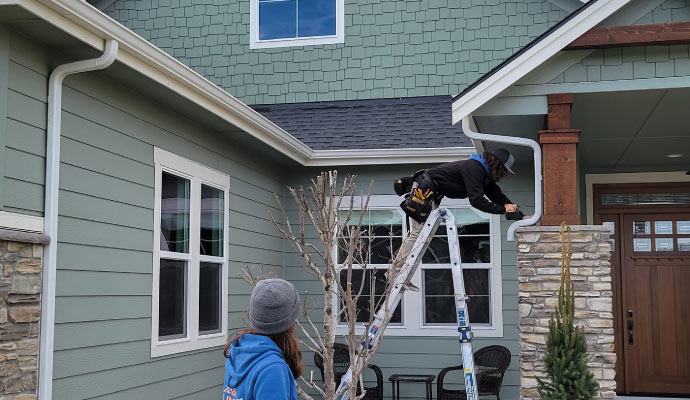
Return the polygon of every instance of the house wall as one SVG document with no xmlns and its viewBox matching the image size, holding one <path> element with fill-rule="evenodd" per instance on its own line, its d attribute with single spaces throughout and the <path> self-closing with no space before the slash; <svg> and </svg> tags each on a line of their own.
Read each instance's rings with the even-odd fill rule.
<svg viewBox="0 0 690 400">
<path fill-rule="evenodd" d="M 424 0 L 420 1 L 372 0 L 345 0 L 345 44 L 249 50 L 250 1 L 217 1 L 200 3 L 189 0 L 119 0 L 106 9 L 106 13 L 194 69 L 248 104 L 263 104 L 438 95 L 454 95 L 537 36 L 565 17 L 567 13 L 547 0 L 510 0 L 472 1 Z"/>
<path fill-rule="evenodd" d="M 57 282 L 53 398 L 74 400 L 87 398 L 118 399 L 170 398 L 205 399 L 221 396 L 224 360 L 220 347 L 154 359 L 150 357 L 154 183 L 153 148 L 157 146 L 231 175 L 229 223 L 229 325 L 232 330 L 242 325 L 243 312 L 247 307 L 250 288 L 238 275 L 244 265 L 254 263 L 280 270 L 283 244 L 267 217 L 268 211 L 275 211 L 273 192 L 282 193 L 283 173 L 265 159 L 259 164 L 242 145 L 187 119 L 140 93 L 98 73 L 69 76 L 64 87 L 59 223 L 57 261 Z M 0 128 L 6 126 L 6 144 L 3 148 L 4 178 L 1 186 L 3 210 L 36 215 L 43 214 L 43 201 L 47 84 L 50 68 L 66 60 L 33 40 L 0 26 L 9 50 L 9 58 L 0 59 L 0 78 L 6 73 L 9 88 L 0 92 L 8 100 L 6 120 L 0 120 Z M 0 34 L 0 58 L 3 39 Z"/>
<path fill-rule="evenodd" d="M 689 45 L 685 45 L 636 47 L 624 48 L 600 49 L 595 51 L 580 62 L 573 65 L 548 83 L 559 83 L 591 82 L 610 81 L 638 79 L 646 79 L 690 76 L 690 70 Z"/>
<path fill-rule="evenodd" d="M 443 368 L 461 363 L 457 337 L 384 336 L 382 346 L 372 361 L 383 370 L 385 396 L 390 396 L 390 384 L 387 379 L 393 374 L 422 374 L 437 375 Z M 506 242 L 506 231 L 511 222 L 501 218 L 502 253 L 502 286 L 504 335 L 500 338 L 474 338 L 473 343 L 475 350 L 488 345 L 497 344 L 505 346 L 511 351 L 513 359 L 504 379 L 501 397 L 512 399 L 519 397 L 518 347 L 517 260 L 516 246 L 514 242 Z M 374 180 L 373 195 L 393 195 L 392 183 L 394 179 L 408 175 L 423 167 L 419 165 L 400 165 L 396 166 L 348 167 L 337 168 L 341 179 L 347 174 L 357 174 L 357 189 L 367 192 L 370 180 Z M 501 186 L 510 199 L 519 204 L 526 213 L 532 213 L 534 204 L 532 171 L 528 165 L 519 165 L 516 169 L 520 174 L 506 179 Z M 321 293 L 320 286 L 301 266 L 299 257 L 290 247 L 290 243 L 285 243 L 285 277 L 296 284 L 300 292 Z M 325 168 L 309 168 L 296 171 L 287 179 L 288 184 L 296 188 L 301 185 L 305 186 Z M 403 384 L 402 393 L 403 398 L 424 398 L 424 386 L 420 384 Z M 305 368 L 307 377 L 310 370 L 314 370 L 314 379 L 320 381 L 321 375 L 313 363 L 313 354 L 305 353 Z M 293 222 L 296 220 L 295 208 L 287 198 L 286 206 L 290 208 Z M 457 383 L 458 376 L 448 375 L 451 383 Z M 373 374 L 367 373 L 365 379 L 373 379 Z M 436 393 L 436 382 L 432 389 Z"/>
<path fill-rule="evenodd" d="M 690 0 L 667 0 L 658 6 L 653 10 L 638 20 L 635 24 L 652 24 L 670 22 L 685 22 L 690 21 Z"/>
</svg>

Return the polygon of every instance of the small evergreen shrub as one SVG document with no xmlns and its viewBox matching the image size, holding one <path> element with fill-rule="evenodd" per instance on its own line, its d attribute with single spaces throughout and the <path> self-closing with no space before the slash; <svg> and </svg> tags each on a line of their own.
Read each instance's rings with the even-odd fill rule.
<svg viewBox="0 0 690 400">
<path fill-rule="evenodd" d="M 594 399 L 597 394 L 598 384 L 594 379 L 593 374 L 588 370 L 586 341 L 582 328 L 574 327 L 574 295 L 570 275 L 570 267 L 572 255 L 571 228 L 564 223 L 561 226 L 561 243 L 562 247 L 561 270 L 561 282 L 558 295 L 558 302 L 549 322 L 549 331 L 546 344 L 547 351 L 544 359 L 548 380 L 538 379 L 538 391 L 542 400 L 585 400 Z M 566 250 L 566 231 L 568 240 Z"/>
</svg>

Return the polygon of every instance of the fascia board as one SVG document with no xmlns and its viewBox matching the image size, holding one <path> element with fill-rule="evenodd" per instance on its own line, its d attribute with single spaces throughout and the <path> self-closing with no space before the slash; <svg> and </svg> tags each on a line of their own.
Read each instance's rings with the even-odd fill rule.
<svg viewBox="0 0 690 400">
<path fill-rule="evenodd" d="M 446 148 L 419 148 L 397 149 L 329 150 L 314 150 L 312 158 L 304 165 L 309 166 L 331 166 L 354 165 L 382 165 L 439 163 L 453 161 L 467 157 L 477 151 L 474 147 L 450 147 Z"/>
<path fill-rule="evenodd" d="M 460 122 L 463 118 L 471 113 L 512 85 L 535 68 L 553 56 L 574 40 L 630 2 L 632 0 L 600 0 L 581 12 L 550 35 L 542 40 L 464 95 L 453 102 L 452 107 L 453 124 Z"/>
<path fill-rule="evenodd" d="M 179 61 L 85 2 L 78 0 L 20 0 L 10 2 L 5 0 L 1 4 L 15 4 L 21 6 L 41 18 L 98 50 L 104 50 L 104 39 L 111 38 L 119 42 L 120 48 L 117 60 L 142 74 L 201 106 L 298 162 L 302 163 L 312 155 L 310 148 L 257 112 L 183 64 Z"/>
</svg>

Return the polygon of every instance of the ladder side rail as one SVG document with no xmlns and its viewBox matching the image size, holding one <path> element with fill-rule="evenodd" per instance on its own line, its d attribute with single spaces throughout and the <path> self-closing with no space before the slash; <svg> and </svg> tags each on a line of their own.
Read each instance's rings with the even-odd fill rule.
<svg viewBox="0 0 690 400">
<path fill-rule="evenodd" d="M 444 215 L 447 232 L 453 282 L 457 321 L 463 360 L 463 373 L 465 380 L 465 389 L 468 400 L 478 400 L 478 392 L 473 355 L 472 345 L 471 341 L 473 336 L 469 319 L 469 315 L 466 291 L 464 283 L 462 264 L 457 229 L 454 216 L 448 209 L 445 216 Z"/>
<path fill-rule="evenodd" d="M 445 209 L 439 208 L 432 213 L 424 224 L 422 229 L 403 265 L 400 269 L 393 284 L 393 288 L 386 301 L 379 309 L 375 316 L 367 334 L 366 340 L 362 344 L 360 352 L 355 361 L 355 366 L 359 367 L 360 363 L 365 362 L 369 362 L 370 357 L 369 350 L 373 348 L 379 341 L 382 333 L 387 328 L 393 313 L 400 301 L 404 291 L 403 284 L 414 276 L 422 259 L 442 220 L 441 211 Z M 338 390 L 347 385 L 352 379 L 352 368 L 351 366 L 341 380 Z M 343 400 L 346 394 L 342 394 L 337 400 Z"/>
</svg>

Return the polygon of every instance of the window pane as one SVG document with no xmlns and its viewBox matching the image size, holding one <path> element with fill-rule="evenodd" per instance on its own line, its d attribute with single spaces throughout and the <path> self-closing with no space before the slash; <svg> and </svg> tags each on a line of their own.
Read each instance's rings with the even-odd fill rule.
<svg viewBox="0 0 690 400">
<path fill-rule="evenodd" d="M 451 269 L 423 269 L 423 282 L 425 309 L 425 324 L 457 324 L 455 313 L 454 294 Z M 466 292 L 469 298 L 468 306 L 469 310 L 470 324 L 490 324 L 489 294 L 489 269 L 466 269 L 462 271 Z"/>
<path fill-rule="evenodd" d="M 449 297 L 431 297 L 425 298 L 425 323 L 430 324 L 453 324 L 457 323 L 455 312 L 454 298 L 451 296 Z M 470 322 L 474 322 L 471 318 Z"/>
<path fill-rule="evenodd" d="M 190 181 L 165 172 L 162 175 L 161 200 L 161 233 L 160 250 L 181 253 L 189 253 L 189 226 L 190 204 Z"/>
<path fill-rule="evenodd" d="M 221 257 L 223 256 L 224 211 L 224 191 L 201 184 L 201 211 L 200 254 Z"/>
<path fill-rule="evenodd" d="M 160 259 L 159 296 L 159 331 L 158 333 L 160 340 L 169 340 L 186 336 L 186 330 L 187 276 L 187 265 L 185 261 L 164 259 Z"/>
<path fill-rule="evenodd" d="M 490 236 L 477 236 L 475 237 L 460 237 L 459 242 L 461 250 L 461 261 L 464 263 L 487 263 L 491 262 Z"/>
<path fill-rule="evenodd" d="M 362 294 L 358 300 L 357 305 L 358 312 L 357 317 L 357 322 L 365 323 L 369 321 L 370 315 L 370 294 L 371 285 L 374 284 L 374 304 L 376 308 L 375 313 L 378 309 L 377 305 L 382 301 L 382 294 L 384 293 L 386 284 L 385 270 L 377 269 L 379 270 L 367 270 L 365 276 L 365 280 Z M 363 270 L 352 270 L 352 286 L 353 292 L 358 292 L 362 283 Z M 401 302 L 395 310 L 391 318 L 391 324 L 400 324 L 402 320 L 401 315 Z M 340 271 L 341 284 L 345 286 L 347 282 L 347 271 Z M 345 317 L 341 316 L 340 321 L 345 323 Z M 372 278 L 375 280 L 372 283 Z"/>
<path fill-rule="evenodd" d="M 303 37 L 336 35 L 336 0 L 299 0 L 298 13 L 298 36 Z"/>
<path fill-rule="evenodd" d="M 295 38 L 297 34 L 297 0 L 274 0 L 272 1 L 259 1 L 259 40 L 265 40 L 287 38 Z"/>
<path fill-rule="evenodd" d="M 200 262 L 199 289 L 199 332 L 203 334 L 219 333 L 221 329 L 221 279 L 222 264 Z"/>
<path fill-rule="evenodd" d="M 460 248 L 461 252 L 461 259 L 463 263 L 486 263 L 491 262 L 490 236 L 488 235 L 489 227 L 489 222 L 458 226 Z M 447 236 L 443 233 L 435 235 L 430 244 L 428 249 L 423 256 L 422 262 L 426 264 L 435 264 L 450 263 L 450 259 Z"/>
<path fill-rule="evenodd" d="M 370 252 L 371 255 L 369 263 L 372 264 L 390 264 L 393 257 L 396 254 L 402 243 L 402 237 L 394 238 L 385 237 L 381 238 L 376 238 L 371 240 L 371 245 Z"/>
<path fill-rule="evenodd" d="M 444 235 L 436 235 L 431 241 L 429 246 L 427 250 L 424 254 L 422 260 L 422 264 L 431 264 L 450 263 L 449 246 L 447 237 Z"/>
</svg>

